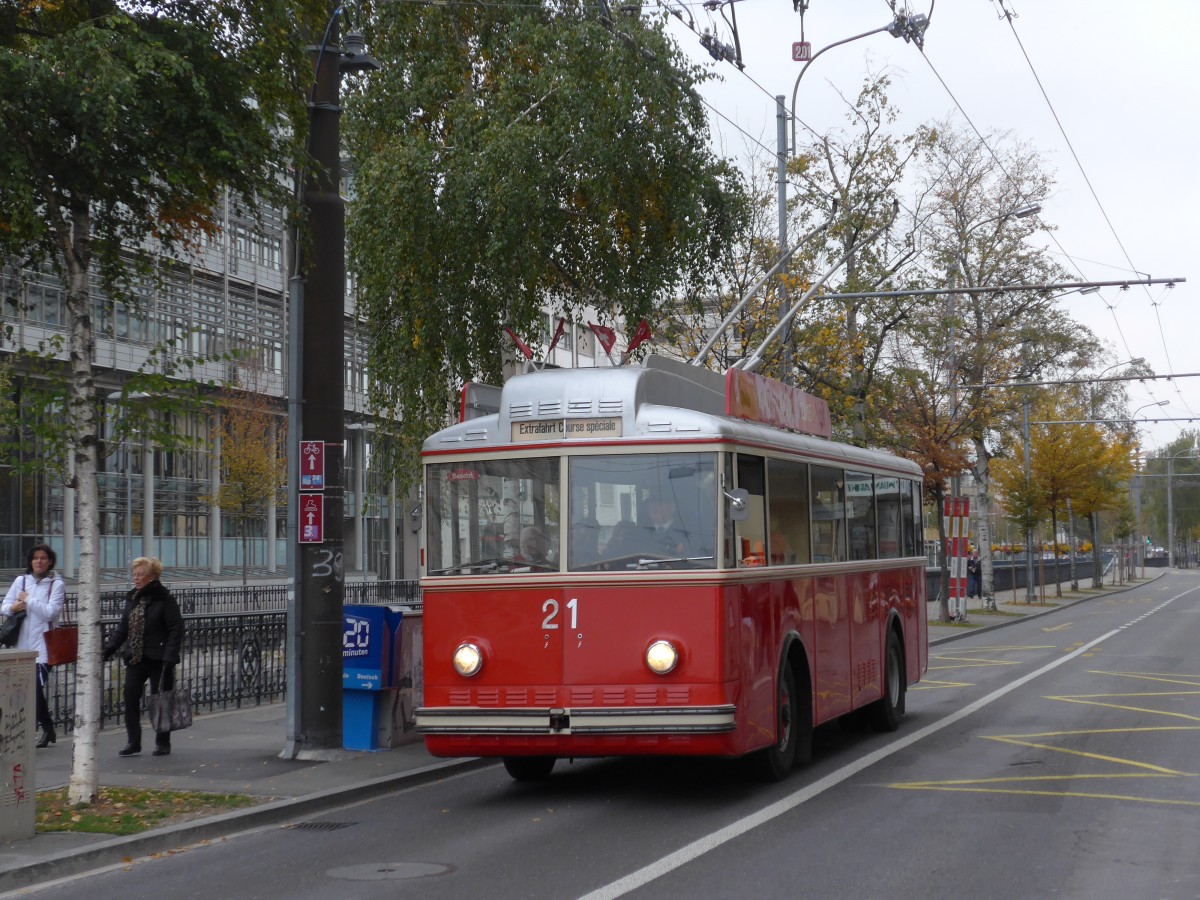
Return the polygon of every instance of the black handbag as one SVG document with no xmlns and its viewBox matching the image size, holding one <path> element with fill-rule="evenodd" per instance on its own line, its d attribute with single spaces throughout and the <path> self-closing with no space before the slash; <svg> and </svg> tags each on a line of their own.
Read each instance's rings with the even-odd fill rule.
<svg viewBox="0 0 1200 900">
<path fill-rule="evenodd" d="M 23 610 L 6 617 L 0 628 L 0 647 L 10 648 L 15 647 L 19 639 L 20 631 L 27 613 Z"/>
</svg>

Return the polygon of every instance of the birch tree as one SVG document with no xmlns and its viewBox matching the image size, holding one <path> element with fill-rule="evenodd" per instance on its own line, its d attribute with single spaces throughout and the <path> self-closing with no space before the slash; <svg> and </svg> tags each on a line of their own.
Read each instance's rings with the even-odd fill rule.
<svg viewBox="0 0 1200 900">
<path fill-rule="evenodd" d="M 312 79 L 298 27 L 315 31 L 325 19 L 324 4 L 306 0 L 67 0 L 57 3 L 18 0 L 0 5 L 0 117 L 6 136 L 0 143 L 0 250 L 31 265 L 50 264 L 66 286 L 69 332 L 59 360 L 66 387 L 60 416 L 73 467 L 65 482 L 75 491 L 79 529 L 80 654 L 77 669 L 74 754 L 69 789 L 71 803 L 92 803 L 99 787 L 95 758 L 101 696 L 97 467 L 101 443 L 94 367 L 93 278 L 101 285 L 108 302 L 131 298 L 130 280 L 158 254 L 184 253 L 197 236 L 217 231 L 214 211 L 226 186 L 253 209 L 259 199 L 285 204 L 281 167 L 296 157 L 307 126 L 303 92 Z"/>
<path fill-rule="evenodd" d="M 547 307 L 575 319 L 584 306 L 594 306 L 607 321 L 648 319 L 654 328 L 662 310 L 686 300 L 739 230 L 740 179 L 730 164 L 713 156 L 703 105 L 694 87 L 701 75 L 667 36 L 661 15 L 613 14 L 603 4 L 504 1 L 487 4 L 377 3 L 365 33 L 384 66 L 358 94 L 347 98 L 346 136 L 357 165 L 356 189 L 347 224 L 360 308 L 373 335 L 368 351 L 372 408 L 383 420 L 403 420 L 397 446 L 409 461 L 425 436 L 445 423 L 453 392 L 467 379 L 499 379 L 505 357 L 504 324 L 529 335 Z"/>
</svg>

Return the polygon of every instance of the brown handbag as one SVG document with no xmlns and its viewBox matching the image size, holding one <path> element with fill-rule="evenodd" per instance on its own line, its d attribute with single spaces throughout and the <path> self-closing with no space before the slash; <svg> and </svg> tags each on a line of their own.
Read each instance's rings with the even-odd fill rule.
<svg viewBox="0 0 1200 900">
<path fill-rule="evenodd" d="M 61 665 L 76 662 L 78 657 L 78 624 L 69 622 L 69 607 L 64 602 L 64 616 L 68 617 L 68 621 L 56 626 L 52 625 L 43 635 L 47 656 L 47 664 L 51 666 Z"/>
</svg>

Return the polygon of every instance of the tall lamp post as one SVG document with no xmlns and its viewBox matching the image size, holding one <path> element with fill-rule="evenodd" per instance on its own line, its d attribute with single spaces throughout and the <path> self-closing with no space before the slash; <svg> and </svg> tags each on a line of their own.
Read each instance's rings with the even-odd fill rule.
<svg viewBox="0 0 1200 900">
<path fill-rule="evenodd" d="M 957 379 L 956 327 L 956 294 L 952 290 L 959 286 L 957 282 L 967 271 L 966 259 L 961 251 L 973 233 L 983 226 L 995 222 L 1003 223 L 1010 218 L 1022 219 L 1039 213 L 1042 208 L 1039 202 L 1028 202 L 1000 214 L 983 219 L 958 235 L 958 247 L 953 248 L 954 266 L 948 274 L 947 285 L 952 291 L 947 293 L 945 302 L 949 353 L 947 376 L 951 407 L 951 424 L 959 417 L 959 397 Z M 979 544 L 982 549 L 980 565 L 980 592 L 988 608 L 995 608 L 995 598 L 993 574 L 993 561 L 989 528 L 984 506 L 977 502 L 976 516 Z M 961 477 L 957 472 L 951 476 L 951 498 L 962 496 Z M 949 564 L 943 566 L 942 593 L 949 596 Z"/>
<path fill-rule="evenodd" d="M 1168 563 L 1170 567 L 1174 568 L 1176 564 L 1175 523 L 1173 512 L 1173 464 L 1175 459 L 1186 456 L 1193 456 L 1196 448 L 1189 448 L 1176 454 L 1168 455 L 1167 482 L 1167 516 L 1168 538 Z"/>
<path fill-rule="evenodd" d="M 1139 365 L 1145 362 L 1144 357 L 1136 357 L 1107 367 L 1099 372 L 1095 377 L 1096 380 L 1100 380 L 1109 372 L 1127 365 Z M 1097 414 L 1096 407 L 1095 388 L 1091 385 L 1090 396 L 1090 411 L 1092 418 L 1096 418 Z M 1158 404 L 1149 404 L 1152 405 L 1165 405 L 1165 402 Z"/>
<path fill-rule="evenodd" d="M 923 45 L 923 34 L 929 23 L 928 17 L 922 14 L 910 15 L 904 12 L 895 13 L 893 21 L 887 25 L 831 43 L 817 52 L 804 58 L 804 63 L 794 84 L 790 110 L 791 132 L 790 150 L 793 155 L 796 151 L 796 101 L 800 83 L 811 64 L 828 50 L 878 33 L 889 32 L 894 37 L 903 37 L 905 41 L 915 41 L 919 47 Z M 788 114 L 783 95 L 776 95 L 777 117 L 777 205 L 779 246 L 781 253 L 787 254 L 788 242 L 786 173 L 786 165 L 789 148 L 787 141 L 787 124 Z M 790 308 L 786 277 L 787 255 L 780 262 L 779 316 L 782 321 Z M 791 329 L 789 324 L 783 332 L 783 373 L 786 381 L 791 369 L 791 351 L 787 339 Z M 812 50 L 807 43 L 802 43 L 806 55 Z"/>
<path fill-rule="evenodd" d="M 1133 486 L 1135 502 L 1135 527 L 1136 531 L 1134 545 L 1136 549 L 1131 565 L 1135 567 L 1139 558 L 1142 564 L 1144 577 L 1145 553 L 1145 546 L 1141 539 L 1140 482 L 1141 475 L 1135 474 L 1133 478 Z M 1135 420 L 1138 412 L 1146 408 L 1167 406 L 1168 401 L 1164 400 L 1153 403 L 1146 404 L 1135 409 L 1130 416 L 1130 420 Z M 1141 358 L 1134 358 L 1127 364 L 1139 364 L 1145 361 Z M 1101 371 L 1099 377 L 1116 366 Z M 1094 407 L 1091 415 L 1095 416 Z"/>
<path fill-rule="evenodd" d="M 1025 498 L 1025 546 L 1026 568 L 1026 586 L 1025 598 L 1027 604 L 1032 604 L 1035 598 L 1034 585 L 1032 548 L 1033 536 L 1032 526 L 1031 471 L 1031 455 L 1029 421 L 1029 390 L 1026 386 L 1022 402 L 1023 416 L 1022 425 L 1024 460 Z M 1029 341 L 1022 341 L 1022 357 L 1027 356 Z"/>
<path fill-rule="evenodd" d="M 339 43 L 339 19 L 346 11 L 338 5 L 327 22 L 320 44 L 308 47 L 314 58 L 314 79 L 307 101 L 309 116 L 308 151 L 312 161 L 302 176 L 300 194 L 311 230 L 310 254 L 297 242 L 298 264 L 290 284 L 289 401 L 289 554 L 293 592 L 288 619 L 287 735 L 283 758 L 314 757 L 342 747 L 342 607 L 344 596 L 343 521 L 344 497 L 344 330 L 345 240 L 344 203 L 341 195 L 340 88 L 342 73 L 371 71 L 380 64 L 366 52 L 361 33 L 348 32 L 344 48 Z M 318 523 L 317 540 L 300 530 L 299 452 L 301 441 L 324 445 L 323 521 Z"/>
<path fill-rule="evenodd" d="M 894 37 L 903 37 L 906 42 L 911 41 L 916 43 L 918 47 L 922 47 L 924 33 L 929 24 L 928 16 L 922 14 L 910 15 L 899 11 L 890 24 L 831 43 L 809 57 L 799 73 L 793 88 L 791 104 L 791 147 L 794 154 L 796 146 L 796 98 L 801 80 L 813 62 L 830 49 L 879 33 L 888 32 Z"/>
</svg>

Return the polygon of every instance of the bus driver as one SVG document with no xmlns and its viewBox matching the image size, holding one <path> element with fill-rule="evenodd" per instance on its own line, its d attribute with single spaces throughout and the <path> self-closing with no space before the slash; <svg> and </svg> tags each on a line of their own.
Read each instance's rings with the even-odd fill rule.
<svg viewBox="0 0 1200 900">
<path fill-rule="evenodd" d="M 687 557 L 690 553 L 690 543 L 688 533 L 677 520 L 677 509 L 674 501 L 668 498 L 655 498 L 650 501 L 647 508 L 649 523 L 649 529 L 652 533 L 648 546 L 657 552 L 672 556 Z"/>
</svg>

